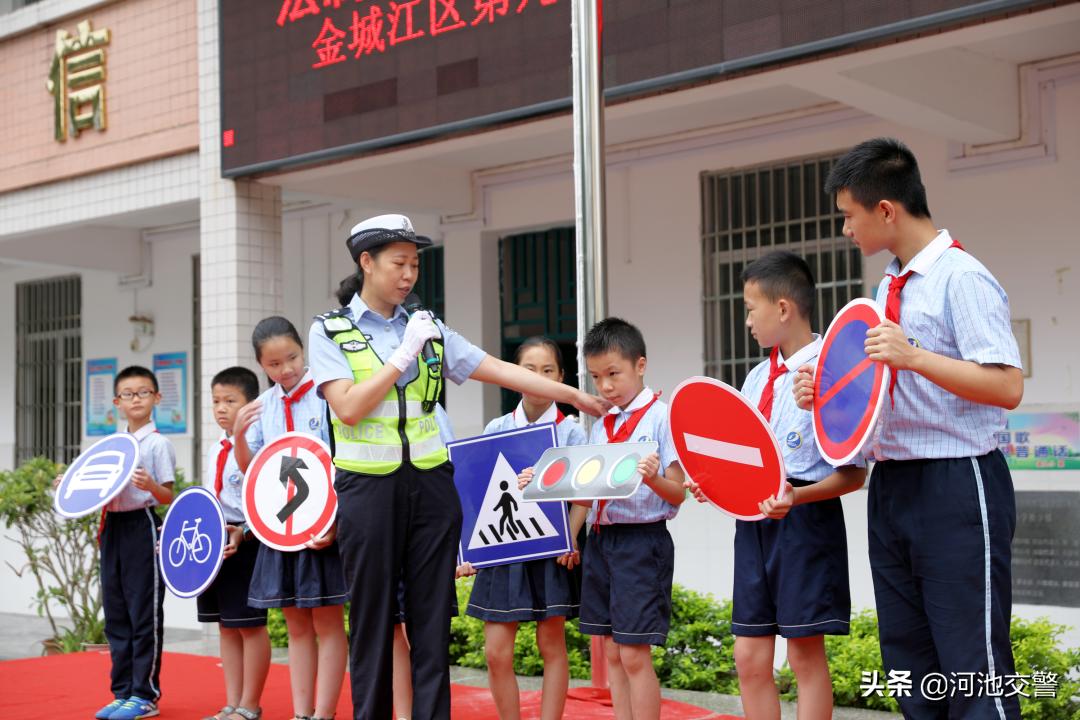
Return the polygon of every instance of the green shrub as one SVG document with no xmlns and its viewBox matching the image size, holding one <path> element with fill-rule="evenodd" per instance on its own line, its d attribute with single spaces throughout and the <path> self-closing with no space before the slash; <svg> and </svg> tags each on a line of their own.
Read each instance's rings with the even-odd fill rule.
<svg viewBox="0 0 1080 720">
<path fill-rule="evenodd" d="M 895 712 L 899 712 L 898 704 L 893 697 L 879 697 L 875 694 L 862 698 L 863 671 L 878 672 L 880 678 L 885 678 L 879 644 L 876 614 L 871 609 L 852 614 L 849 636 L 826 635 L 825 644 L 834 695 L 834 701 L 837 706 L 858 707 Z M 794 700 L 796 687 L 792 687 L 790 699 Z"/>
<path fill-rule="evenodd" d="M 47 618 L 55 640 L 64 651 L 80 650 L 83 643 L 101 643 L 105 642 L 100 583 L 98 536 L 100 516 L 97 512 L 71 521 L 60 516 L 53 509 L 53 481 L 63 467 L 46 458 L 33 458 L 12 471 L 0 472 L 0 521 L 11 534 L 7 536 L 22 549 L 21 565 L 7 564 L 19 578 L 29 573 L 37 585 L 35 603 L 38 614 Z M 67 614 L 69 627 L 57 615 Z"/>
<path fill-rule="evenodd" d="M 1028 687 L 1023 691 L 1033 696 L 1029 699 L 1021 696 L 1021 712 L 1024 720 L 1051 720 L 1064 719 L 1075 720 L 1080 717 L 1080 648 L 1064 649 L 1058 646 L 1058 639 L 1068 628 L 1049 622 L 1045 617 L 1030 621 L 1014 617 L 1011 626 L 1011 639 L 1016 667 L 1016 673 L 1022 676 L 1030 676 L 1036 672 L 1053 673 L 1057 683 L 1056 697 L 1034 697 L 1034 688 Z"/>
<path fill-rule="evenodd" d="M 672 595 L 672 618 L 666 646 L 653 648 L 653 662 L 662 685 L 669 688 L 738 694 L 738 681 L 733 658 L 734 637 L 731 633 L 731 601 L 718 601 L 710 595 L 703 595 L 675 584 Z"/>
<path fill-rule="evenodd" d="M 731 602 L 695 592 L 675 584 L 671 625 L 666 646 L 653 649 L 653 662 L 663 687 L 739 695 L 738 679 L 733 660 L 734 637 L 731 633 Z M 1080 649 L 1059 648 L 1059 640 L 1067 628 L 1042 619 L 1031 621 L 1013 617 L 1011 633 L 1017 674 L 1029 677 L 1036 672 L 1052 674 L 1057 682 L 1056 697 L 1035 698 L 1033 686 L 1024 690 L 1033 697 L 1020 699 L 1023 720 L 1080 720 Z M 863 672 L 877 672 L 881 682 L 887 677 L 881 660 L 876 614 L 871 609 L 853 614 L 849 636 L 826 636 L 825 644 L 836 705 L 899 712 L 895 698 L 863 695 Z M 485 669 L 483 622 L 464 614 L 474 579 L 462 578 L 456 584 L 459 614 L 451 620 L 450 664 Z M 516 639 L 514 669 L 518 675 L 538 676 L 543 674 L 543 664 L 535 641 L 535 623 L 522 623 Z M 576 619 L 567 623 L 566 638 L 571 677 L 584 680 L 590 677 L 589 637 L 580 633 Z M 782 699 L 797 701 L 797 684 L 791 668 L 786 665 L 775 673 Z M 270 610 L 270 635 L 274 647 L 287 646 L 287 632 L 280 610 Z"/>
<path fill-rule="evenodd" d="M 268 622 L 267 626 L 271 644 L 275 648 L 284 648 L 288 647 L 288 636 L 286 624 L 282 610 L 278 608 L 272 608 L 268 610 Z"/>
</svg>

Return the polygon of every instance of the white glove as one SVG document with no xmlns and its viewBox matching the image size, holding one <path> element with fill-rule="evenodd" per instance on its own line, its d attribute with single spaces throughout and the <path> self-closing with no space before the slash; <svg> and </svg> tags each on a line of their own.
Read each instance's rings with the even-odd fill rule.
<svg viewBox="0 0 1080 720">
<path fill-rule="evenodd" d="M 403 373 L 413 364 L 427 341 L 436 339 L 440 337 L 440 332 L 429 311 L 424 310 L 413 313 L 408 322 L 401 344 L 390 357 L 388 362 Z"/>
</svg>

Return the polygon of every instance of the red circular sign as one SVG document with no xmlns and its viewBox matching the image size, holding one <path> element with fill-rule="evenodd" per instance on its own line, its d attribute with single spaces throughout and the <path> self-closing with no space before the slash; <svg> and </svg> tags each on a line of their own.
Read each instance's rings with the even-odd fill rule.
<svg viewBox="0 0 1080 720">
<path fill-rule="evenodd" d="M 882 363 L 871 361 L 865 353 L 866 331 L 881 324 L 884 317 L 879 307 L 868 299 L 860 298 L 850 302 L 840 310 L 828 328 L 816 365 L 813 398 L 813 428 L 816 442 L 823 458 L 835 467 L 845 465 L 858 455 L 871 436 L 885 398 L 889 380 L 889 368 Z"/>
<path fill-rule="evenodd" d="M 737 519 L 758 520 L 764 517 L 757 505 L 772 496 L 779 496 L 783 492 L 786 475 L 781 450 L 768 423 L 758 410 L 733 387 L 712 378 L 693 377 L 680 384 L 673 393 L 669 408 L 670 429 L 680 463 L 689 478 L 699 485 L 711 504 Z"/>
<path fill-rule="evenodd" d="M 333 467 L 329 447 L 319 439 L 300 432 L 285 433 L 259 450 L 249 466 L 243 482 L 243 511 L 251 531 L 265 544 L 281 551 L 299 551 L 309 541 L 322 535 L 330 528 L 336 516 L 337 500 L 333 485 Z"/>
</svg>

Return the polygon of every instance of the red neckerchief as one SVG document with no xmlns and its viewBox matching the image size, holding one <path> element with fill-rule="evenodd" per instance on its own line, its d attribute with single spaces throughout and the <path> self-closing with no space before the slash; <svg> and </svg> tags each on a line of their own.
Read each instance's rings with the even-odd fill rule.
<svg viewBox="0 0 1080 720">
<path fill-rule="evenodd" d="M 885 310 L 886 319 L 900 325 L 901 292 L 913 273 L 912 269 L 908 271 L 898 276 L 887 274 L 890 280 Z M 894 369 L 890 377 L 889 394 L 891 406 L 895 405 L 893 395 L 897 379 L 898 372 Z M 964 250 L 963 246 L 957 240 L 953 239 L 952 244 L 948 247 Z"/>
<path fill-rule="evenodd" d="M 771 350 L 769 361 L 769 373 L 767 382 L 764 388 L 760 399 L 758 405 L 759 410 L 767 421 L 771 421 L 771 414 L 774 402 L 774 383 L 780 376 L 788 371 L 786 364 L 779 363 L 779 347 L 777 346 Z"/>
<path fill-rule="evenodd" d="M 295 403 L 299 402 L 306 393 L 311 390 L 314 385 L 314 381 L 310 380 L 303 384 L 291 394 L 283 394 L 283 399 L 286 428 L 288 432 L 294 431 L 294 425 L 291 407 Z"/>
<path fill-rule="evenodd" d="M 631 438 L 635 429 L 643 417 L 661 395 L 657 391 L 649 402 L 631 413 L 630 417 L 615 431 L 614 426 L 617 415 L 609 413 L 603 418 L 604 426 L 609 444 L 625 442 Z M 599 531 L 601 517 L 608 501 L 602 499 L 598 501 L 597 510 L 593 524 L 594 530 Z"/>
<path fill-rule="evenodd" d="M 214 492 L 216 497 L 220 498 L 221 492 L 223 488 L 223 474 L 229 453 L 233 446 L 231 442 L 228 438 L 223 438 L 220 442 L 221 447 L 217 458 L 214 483 Z"/>
</svg>

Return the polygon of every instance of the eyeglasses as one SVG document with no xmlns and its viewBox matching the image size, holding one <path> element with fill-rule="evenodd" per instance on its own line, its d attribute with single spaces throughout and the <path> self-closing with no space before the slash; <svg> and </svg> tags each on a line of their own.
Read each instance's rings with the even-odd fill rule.
<svg viewBox="0 0 1080 720">
<path fill-rule="evenodd" d="M 135 398 L 136 396 L 141 399 L 147 399 L 151 397 L 155 394 L 154 390 L 143 388 L 136 392 L 126 390 L 118 394 L 119 398 L 125 401 L 129 401 Z"/>
</svg>

